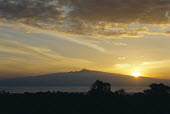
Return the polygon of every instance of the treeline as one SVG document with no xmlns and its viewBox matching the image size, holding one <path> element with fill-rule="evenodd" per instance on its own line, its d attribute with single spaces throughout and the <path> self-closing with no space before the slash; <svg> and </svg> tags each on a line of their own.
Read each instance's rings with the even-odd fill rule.
<svg viewBox="0 0 170 114">
<path fill-rule="evenodd" d="M 151 84 L 149 89 L 142 92 L 137 93 L 133 94 L 128 94 L 125 90 L 121 89 L 114 92 L 111 91 L 111 84 L 107 83 L 97 80 L 90 88 L 90 89 L 86 94 L 84 93 L 80 93 L 58 92 L 49 92 L 51 91 L 45 92 L 29 93 L 27 92 L 22 94 L 16 93 L 11 93 L 3 91 L 0 92 L 0 113 L 3 114 L 170 114 L 170 87 L 163 84 Z"/>
<path fill-rule="evenodd" d="M 50 95 L 61 96 L 104 96 L 102 97 L 107 96 L 170 96 L 170 87 L 161 83 L 159 84 L 154 83 L 150 85 L 149 86 L 150 89 L 145 90 L 142 92 L 140 92 L 132 94 L 127 93 L 124 89 L 121 89 L 117 90 L 114 92 L 111 91 L 111 84 L 107 83 L 97 80 L 90 88 L 90 89 L 87 93 L 79 92 L 66 92 L 56 91 L 58 92 L 53 91 L 41 92 L 31 93 L 27 92 L 23 93 L 12 93 L 4 91 L 0 91 L 0 96 L 17 96 L 25 96 L 23 95 L 30 96 L 40 96 L 44 95 L 46 96 Z"/>
</svg>

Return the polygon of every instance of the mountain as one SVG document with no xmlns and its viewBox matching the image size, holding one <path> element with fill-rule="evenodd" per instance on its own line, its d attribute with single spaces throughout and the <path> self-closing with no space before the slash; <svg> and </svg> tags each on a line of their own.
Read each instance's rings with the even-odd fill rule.
<svg viewBox="0 0 170 114">
<path fill-rule="evenodd" d="M 136 78 L 131 76 L 118 74 L 113 73 L 109 73 L 97 71 L 87 70 L 88 69 L 84 69 L 80 71 L 71 72 L 57 73 L 42 75 L 38 76 L 30 77 L 17 78 L 0 80 L 0 86 L 89 86 L 97 80 L 108 82 L 113 86 L 147 86 L 152 83 L 159 83 L 170 84 L 170 80 L 158 79 L 153 78 L 141 77 Z"/>
</svg>

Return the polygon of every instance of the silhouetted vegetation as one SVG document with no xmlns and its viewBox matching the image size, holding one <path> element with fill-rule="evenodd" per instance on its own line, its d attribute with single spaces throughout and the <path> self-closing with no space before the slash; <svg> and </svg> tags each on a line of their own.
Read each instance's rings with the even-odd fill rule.
<svg viewBox="0 0 170 114">
<path fill-rule="evenodd" d="M 79 93 L 57 92 L 51 92 L 49 91 L 45 92 L 29 93 L 27 92 L 22 94 L 16 93 L 11 93 L 3 91 L 0 92 L 0 113 L 3 114 L 170 114 L 170 95 L 169 90 L 170 92 L 170 87 L 163 84 L 154 84 L 156 83 L 149 85 L 150 89 L 146 90 L 143 92 L 132 94 L 127 93 L 124 89 L 116 90 L 115 92 L 111 92 L 111 84 L 107 83 L 97 80 L 91 87 L 88 93 Z"/>
<path fill-rule="evenodd" d="M 124 96 L 128 95 L 124 89 L 119 89 L 121 90 L 116 90 L 115 93 L 116 96 Z"/>
<path fill-rule="evenodd" d="M 145 95 L 150 96 L 166 96 L 170 94 L 170 87 L 165 85 L 161 83 L 159 84 L 154 83 L 148 86 L 151 88 L 148 90 L 144 90 Z"/>
<path fill-rule="evenodd" d="M 111 85 L 108 83 L 107 83 L 97 80 L 91 87 L 89 92 L 88 93 L 92 95 L 107 95 L 111 94 Z"/>
</svg>

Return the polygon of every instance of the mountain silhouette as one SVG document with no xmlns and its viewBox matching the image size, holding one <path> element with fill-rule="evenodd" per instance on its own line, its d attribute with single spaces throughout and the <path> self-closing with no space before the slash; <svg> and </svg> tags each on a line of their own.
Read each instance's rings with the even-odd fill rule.
<svg viewBox="0 0 170 114">
<path fill-rule="evenodd" d="M 124 75 L 120 74 L 103 72 L 99 71 L 96 71 L 84 69 L 80 71 L 57 73 L 42 75 L 38 76 L 26 77 L 19 78 L 7 79 L 0 80 L 0 86 L 90 86 L 93 82 L 97 80 L 101 80 L 109 83 L 113 86 L 147 86 L 152 83 L 159 83 L 170 84 L 170 80 L 160 79 L 151 78 L 145 77 L 140 77 L 136 78 L 132 76 Z"/>
</svg>

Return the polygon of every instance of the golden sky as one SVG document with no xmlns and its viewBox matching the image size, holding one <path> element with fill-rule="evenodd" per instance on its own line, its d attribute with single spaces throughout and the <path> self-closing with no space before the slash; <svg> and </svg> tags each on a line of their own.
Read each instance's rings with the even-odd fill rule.
<svg viewBox="0 0 170 114">
<path fill-rule="evenodd" d="M 140 73 L 140 75 L 149 77 L 169 79 L 170 59 L 170 0 L 0 0 L 0 78 L 4 78 L 28 76 L 36 75 L 59 72 L 75 71 L 84 68 L 95 70 L 131 75 Z"/>
</svg>

